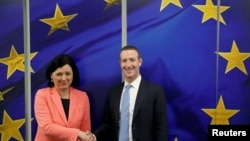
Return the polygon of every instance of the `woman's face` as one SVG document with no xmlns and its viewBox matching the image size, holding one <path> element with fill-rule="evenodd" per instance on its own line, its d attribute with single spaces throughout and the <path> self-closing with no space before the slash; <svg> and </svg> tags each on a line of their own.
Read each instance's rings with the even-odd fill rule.
<svg viewBox="0 0 250 141">
<path fill-rule="evenodd" d="M 73 79 L 73 71 L 70 65 L 67 64 L 61 67 L 56 69 L 51 75 L 51 79 L 52 79 L 57 90 L 64 90 L 69 89 L 70 85 L 71 86 Z"/>
</svg>

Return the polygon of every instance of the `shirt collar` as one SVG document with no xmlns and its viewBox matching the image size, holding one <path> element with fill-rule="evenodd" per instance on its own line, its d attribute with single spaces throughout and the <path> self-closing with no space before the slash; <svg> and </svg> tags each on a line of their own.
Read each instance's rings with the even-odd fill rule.
<svg viewBox="0 0 250 141">
<path fill-rule="evenodd" d="M 141 81 L 141 75 L 140 75 L 131 83 L 130 84 L 135 88 L 139 88 L 139 85 Z M 129 84 L 125 79 L 124 87 Z"/>
</svg>

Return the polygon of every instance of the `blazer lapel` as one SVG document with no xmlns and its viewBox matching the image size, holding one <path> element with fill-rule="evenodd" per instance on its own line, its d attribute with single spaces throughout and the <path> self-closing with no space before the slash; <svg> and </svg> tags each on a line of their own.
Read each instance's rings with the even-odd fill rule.
<svg viewBox="0 0 250 141">
<path fill-rule="evenodd" d="M 78 103 L 77 104 L 77 100 L 78 100 L 76 96 L 73 96 L 74 92 L 75 94 L 74 89 L 71 88 L 70 91 L 70 100 L 69 109 L 68 122 L 69 120 L 70 122 L 71 118 L 75 118 L 71 116 L 75 115 L 74 114 L 74 110 L 75 110 Z"/>
<path fill-rule="evenodd" d="M 65 123 L 67 126 L 67 121 L 64 110 L 63 108 L 61 99 L 58 93 L 55 88 L 52 88 L 51 91 L 51 95 L 53 103 L 54 101 L 55 106 L 57 109 L 59 113 L 61 118 Z"/>
</svg>

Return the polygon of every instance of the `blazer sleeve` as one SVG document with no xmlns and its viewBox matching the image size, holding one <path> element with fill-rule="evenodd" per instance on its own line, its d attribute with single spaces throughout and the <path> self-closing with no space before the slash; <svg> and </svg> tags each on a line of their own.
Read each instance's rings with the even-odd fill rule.
<svg viewBox="0 0 250 141">
<path fill-rule="evenodd" d="M 84 112 L 83 119 L 81 123 L 81 127 L 80 127 L 82 131 L 91 131 L 91 119 L 90 114 L 91 116 L 90 111 L 90 106 L 89 99 L 86 93 L 84 92 L 80 94 L 83 95 L 83 101 L 80 103 L 84 104 Z"/>
<path fill-rule="evenodd" d="M 111 120 L 112 118 L 110 117 L 111 115 L 110 111 L 108 107 L 108 101 L 107 104 L 106 103 L 104 110 L 105 108 L 105 111 L 103 119 L 101 124 L 94 132 L 95 137 L 96 135 L 97 140 L 101 140 L 99 141 L 105 140 L 108 136 L 110 132 L 111 128 L 110 125 L 111 127 Z"/>
<path fill-rule="evenodd" d="M 166 99 L 164 91 L 162 87 L 158 86 L 156 86 L 155 99 L 155 105 L 154 109 L 155 113 L 155 119 L 156 127 L 155 125 L 156 137 L 156 141 L 167 141 L 167 124 L 166 103 Z"/>
</svg>

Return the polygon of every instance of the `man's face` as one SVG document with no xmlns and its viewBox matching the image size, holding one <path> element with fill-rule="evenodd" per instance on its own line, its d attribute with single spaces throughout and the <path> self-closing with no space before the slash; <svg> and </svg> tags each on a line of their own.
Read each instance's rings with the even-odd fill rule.
<svg viewBox="0 0 250 141">
<path fill-rule="evenodd" d="M 120 54 L 120 64 L 124 77 L 126 81 L 131 82 L 137 78 L 137 76 L 140 74 L 139 70 L 140 72 L 140 67 L 142 63 L 142 59 L 140 58 L 138 58 L 138 53 L 134 50 L 123 50 Z"/>
</svg>

